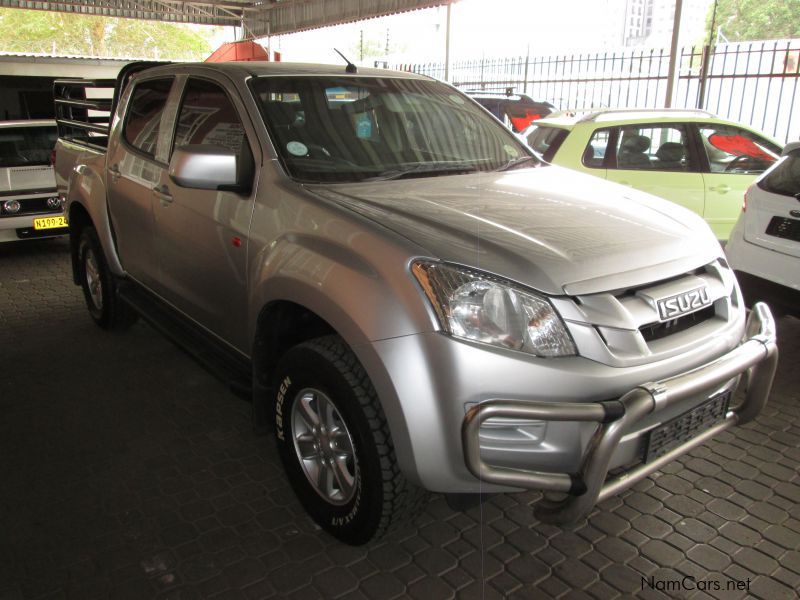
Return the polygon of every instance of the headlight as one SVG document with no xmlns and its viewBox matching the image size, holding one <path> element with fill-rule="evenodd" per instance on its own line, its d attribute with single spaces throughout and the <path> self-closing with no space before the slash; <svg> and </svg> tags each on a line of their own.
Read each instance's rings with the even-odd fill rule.
<svg viewBox="0 0 800 600">
<path fill-rule="evenodd" d="M 491 275 L 451 265 L 419 261 L 412 264 L 412 272 L 422 287 L 437 313 L 441 325 L 447 332 L 456 337 L 525 352 L 542 357 L 571 356 L 577 353 L 574 343 L 560 318 L 547 300 Z"/>
</svg>

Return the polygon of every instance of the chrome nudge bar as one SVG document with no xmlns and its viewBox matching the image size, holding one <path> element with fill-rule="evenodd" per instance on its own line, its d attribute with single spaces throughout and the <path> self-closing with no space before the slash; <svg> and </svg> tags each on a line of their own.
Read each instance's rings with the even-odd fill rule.
<svg viewBox="0 0 800 600">
<path fill-rule="evenodd" d="M 517 487 L 567 493 L 560 501 L 543 500 L 536 505 L 536 516 L 543 521 L 562 524 L 575 522 L 587 516 L 596 503 L 629 487 L 678 457 L 730 427 L 752 421 L 764 407 L 770 392 L 778 358 L 774 320 L 767 306 L 757 302 L 749 316 L 746 329 L 748 339 L 726 354 L 694 370 L 653 383 L 646 383 L 631 390 L 617 400 L 588 403 L 508 402 L 494 399 L 474 406 L 467 411 L 462 428 L 462 439 L 466 465 L 475 476 L 486 482 Z M 599 426 L 588 446 L 578 474 L 540 472 L 487 465 L 480 456 L 479 427 L 490 417 L 497 417 L 551 421 L 576 421 L 597 422 Z M 623 474 L 607 480 L 610 460 L 624 434 L 633 430 L 645 416 L 692 396 L 712 389 L 746 372 L 748 376 L 744 402 L 729 409 L 723 420 L 655 460 L 635 467 Z"/>
</svg>

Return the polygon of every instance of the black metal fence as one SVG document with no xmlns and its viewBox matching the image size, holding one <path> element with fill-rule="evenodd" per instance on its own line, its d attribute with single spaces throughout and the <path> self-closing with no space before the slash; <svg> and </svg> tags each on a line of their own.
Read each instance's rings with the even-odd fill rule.
<svg viewBox="0 0 800 600">
<path fill-rule="evenodd" d="M 669 68 L 669 52 L 664 50 L 627 49 L 615 52 L 535 57 L 489 58 L 452 62 L 449 81 L 465 90 L 503 91 L 511 87 L 536 99 L 550 101 L 561 109 L 618 108 L 656 108 L 664 106 Z M 749 124 L 783 141 L 797 140 L 800 136 L 800 39 L 722 44 L 713 47 L 694 47 L 681 49 L 673 106 L 683 108 L 703 108 L 726 118 Z M 444 79 L 445 73 L 443 62 L 392 66 Z"/>
</svg>

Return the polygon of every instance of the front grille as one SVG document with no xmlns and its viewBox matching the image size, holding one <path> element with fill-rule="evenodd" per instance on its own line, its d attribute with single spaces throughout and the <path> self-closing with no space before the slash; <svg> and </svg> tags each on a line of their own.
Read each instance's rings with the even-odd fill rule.
<svg viewBox="0 0 800 600">
<path fill-rule="evenodd" d="M 694 326 L 709 320 L 715 316 L 715 310 L 713 305 L 696 312 L 684 315 L 670 321 L 650 323 L 639 328 L 640 333 L 646 342 L 650 342 L 656 340 L 684 331 Z"/>
<path fill-rule="evenodd" d="M 47 205 L 47 197 L 42 198 L 20 199 L 20 210 L 15 213 L 8 213 L 2 207 L 2 203 L 4 199 L 0 198 L 0 218 L 8 218 L 28 215 L 54 213 L 60 213 L 62 208 L 51 209 Z"/>
<path fill-rule="evenodd" d="M 767 228 L 766 233 L 769 235 L 784 239 L 795 241 L 800 241 L 800 220 L 774 216 L 771 220 Z"/>
</svg>

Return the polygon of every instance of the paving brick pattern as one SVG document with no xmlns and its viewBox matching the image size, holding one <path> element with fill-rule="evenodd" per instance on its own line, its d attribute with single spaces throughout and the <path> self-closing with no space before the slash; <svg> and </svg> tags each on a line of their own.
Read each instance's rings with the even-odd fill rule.
<svg viewBox="0 0 800 600">
<path fill-rule="evenodd" d="M 530 508 L 538 494 L 503 495 L 463 512 L 452 512 L 441 498 L 434 497 L 417 523 L 379 542 L 358 549 L 342 546 L 316 528 L 303 513 L 286 482 L 270 440 L 251 433 L 248 405 L 146 325 L 138 324 L 124 334 L 104 334 L 88 320 L 79 289 L 71 284 L 64 240 L 0 246 L 0 600 L 31 598 L 85 599 L 304 598 L 392 599 L 593 598 L 796 598 L 800 582 L 800 369 L 800 321 L 785 318 L 778 323 L 782 356 L 771 404 L 755 424 L 726 433 L 624 493 L 603 503 L 588 520 L 567 531 L 537 522 Z M 699 589 L 683 590 L 667 587 L 692 576 Z M 724 589 L 733 580 L 750 581 L 749 592 Z M 642 583 L 653 578 L 662 591 Z"/>
</svg>

